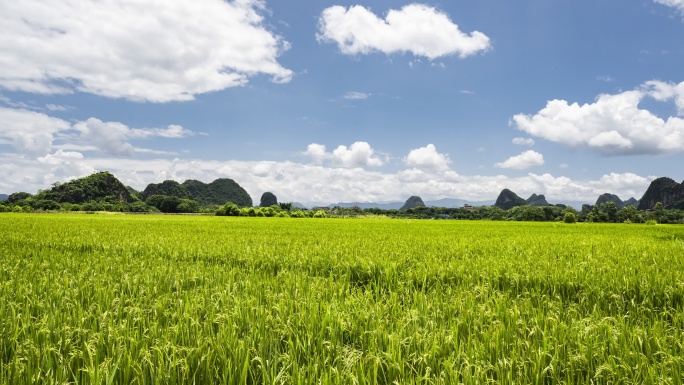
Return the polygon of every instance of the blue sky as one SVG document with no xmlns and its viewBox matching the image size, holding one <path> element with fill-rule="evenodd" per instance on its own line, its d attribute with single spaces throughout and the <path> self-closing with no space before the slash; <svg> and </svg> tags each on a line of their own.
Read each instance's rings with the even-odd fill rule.
<svg viewBox="0 0 684 385">
<path fill-rule="evenodd" d="M 416 194 L 426 199 L 455 198 L 492 201 L 504 186 L 523 196 L 544 193 L 549 201 L 571 200 L 593 202 L 603 191 L 640 198 L 652 179 L 661 175 L 684 180 L 681 164 L 684 151 L 684 0 L 600 1 L 465 1 L 431 2 L 267 1 L 245 0 L 111 1 L 73 0 L 56 3 L 28 0 L 19 2 L 0 1 L 0 177 L 0 192 L 35 191 L 59 182 L 107 169 L 135 189 L 164 180 L 233 178 L 246 188 L 256 202 L 263 191 L 273 191 L 280 200 L 322 204 L 345 201 L 399 201 Z"/>
</svg>

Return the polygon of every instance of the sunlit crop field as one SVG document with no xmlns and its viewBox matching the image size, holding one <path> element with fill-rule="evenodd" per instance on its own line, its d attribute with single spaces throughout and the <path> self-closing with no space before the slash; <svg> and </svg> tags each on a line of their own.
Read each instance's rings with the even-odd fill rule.
<svg viewBox="0 0 684 385">
<path fill-rule="evenodd" d="M 52 215 L 2 214 L 0 218 L 0 384 L 73 383 L 166 384 L 323 383 L 350 384 L 433 383 L 664 383 L 681 384 L 684 380 L 684 227 L 666 226 L 488 222 L 91 215 Z"/>
</svg>

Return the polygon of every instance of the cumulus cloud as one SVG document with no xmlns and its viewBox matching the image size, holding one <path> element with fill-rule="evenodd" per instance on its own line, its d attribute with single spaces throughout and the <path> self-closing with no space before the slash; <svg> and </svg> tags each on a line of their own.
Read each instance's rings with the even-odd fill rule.
<svg viewBox="0 0 684 385">
<path fill-rule="evenodd" d="M 376 155 L 374 149 L 366 142 L 355 142 L 349 147 L 341 145 L 331 152 L 326 152 L 326 146 L 314 143 L 308 145 L 307 149 L 304 154 L 308 156 L 315 162 L 319 164 L 328 159 L 334 165 L 349 168 L 372 166 L 371 167 L 381 166 L 386 163 L 387 159 Z"/>
<path fill-rule="evenodd" d="M 22 109 L 0 108 L 0 144 L 8 144 L 14 147 L 17 152 L 35 157 L 47 154 L 57 147 L 62 150 L 77 149 L 84 151 L 99 151 L 112 155 L 132 156 L 136 152 L 144 152 L 156 154 L 166 154 L 165 152 L 135 147 L 129 141 L 156 137 L 169 138 L 181 138 L 196 134 L 178 125 L 171 125 L 166 128 L 131 128 L 120 122 L 104 122 L 96 118 L 92 118 L 73 124 L 64 120 L 41 113 Z"/>
<path fill-rule="evenodd" d="M 178 125 L 171 125 L 166 128 L 143 128 L 141 129 L 131 128 L 124 124 L 119 122 L 104 122 L 96 118 L 89 118 L 88 120 L 76 123 L 73 128 L 80 133 L 80 139 L 96 147 L 100 150 L 108 154 L 113 155 L 132 156 L 136 152 L 143 152 L 161 154 L 169 153 L 134 147 L 129 141 L 132 139 L 143 139 L 155 137 L 172 138 L 180 138 L 193 135 L 193 132 Z"/>
<path fill-rule="evenodd" d="M 328 156 L 325 145 L 313 143 L 307 146 L 307 150 L 305 151 L 305 155 L 309 156 L 314 162 L 319 163 L 323 162 L 326 158 Z"/>
<path fill-rule="evenodd" d="M 490 49 L 490 39 L 478 30 L 468 34 L 461 31 L 457 24 L 453 23 L 446 14 L 426 5 L 418 4 L 409 4 L 398 10 L 391 9 L 383 20 L 368 9 L 359 5 L 349 7 L 333 6 L 324 10 L 320 17 L 317 38 L 320 42 L 329 42 L 336 43 L 343 54 L 353 55 L 380 52 L 388 54 L 409 52 L 416 56 L 426 57 L 431 60 L 448 55 L 457 55 L 462 58 Z"/>
<path fill-rule="evenodd" d="M 495 167 L 501 168 L 512 169 L 526 169 L 531 167 L 543 165 L 544 161 L 543 155 L 533 150 L 529 150 L 524 152 L 519 155 L 510 157 L 506 161 L 495 164 Z"/>
<path fill-rule="evenodd" d="M 0 142 L 12 145 L 17 151 L 33 155 L 42 155 L 48 153 L 52 147 L 54 138 L 58 132 L 68 130 L 71 126 L 69 122 L 40 113 L 23 109 L 13 109 L 0 107 Z"/>
<path fill-rule="evenodd" d="M 680 12 L 684 13 L 684 0 L 654 0 L 654 2 L 671 7 L 678 9 Z"/>
<path fill-rule="evenodd" d="M 613 95 L 609 94 L 599 95 L 594 103 L 583 104 L 569 103 L 564 100 L 553 100 L 548 102 L 546 106 L 534 115 L 519 114 L 512 117 L 512 122 L 522 131 L 534 136 L 573 147 L 585 147 L 606 155 L 659 154 L 684 152 L 684 119 L 673 116 L 663 119 L 648 110 L 638 107 L 646 96 L 661 102 L 673 101 L 680 115 L 684 115 L 684 82 L 677 84 L 658 81 L 650 81 L 635 89 Z"/>
<path fill-rule="evenodd" d="M 199 2 L 191 0 L 113 1 L 83 0 L 67 0 L 59 2 L 47 2 L 40 0 L 23 0 L 3 3 L 0 15 L 0 28 L 4 34 L 0 41 L 1 63 L 0 87 L 11 90 L 50 94 L 80 91 L 113 98 L 123 98 L 136 101 L 162 102 L 192 100 L 195 95 L 246 84 L 250 76 L 261 74 L 270 75 L 275 82 L 288 82 L 293 73 L 279 64 L 276 59 L 290 45 L 264 27 L 264 20 L 260 13 L 264 6 L 262 0 L 206 0 Z"/>
<path fill-rule="evenodd" d="M 517 137 L 512 140 L 513 145 L 514 144 L 519 145 L 533 146 L 535 143 L 534 139 L 530 138 L 525 138 Z"/>
<path fill-rule="evenodd" d="M 427 146 L 411 150 L 408 155 L 404 159 L 404 163 L 409 166 L 412 167 L 425 170 L 439 171 L 448 170 L 451 161 L 448 154 L 443 154 L 439 153 L 433 144 L 428 144 Z"/>
</svg>

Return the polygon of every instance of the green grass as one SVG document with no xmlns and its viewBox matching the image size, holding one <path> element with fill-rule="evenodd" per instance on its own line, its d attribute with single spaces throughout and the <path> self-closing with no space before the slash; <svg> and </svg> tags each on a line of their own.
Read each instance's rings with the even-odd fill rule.
<svg viewBox="0 0 684 385">
<path fill-rule="evenodd" d="M 667 226 L 489 222 L 201 217 L 2 214 L 0 218 L 0 384 L 114 383 L 125 384 L 246 384 L 275 383 L 398 384 L 568 383 L 681 384 L 684 380 L 684 227 Z"/>
</svg>

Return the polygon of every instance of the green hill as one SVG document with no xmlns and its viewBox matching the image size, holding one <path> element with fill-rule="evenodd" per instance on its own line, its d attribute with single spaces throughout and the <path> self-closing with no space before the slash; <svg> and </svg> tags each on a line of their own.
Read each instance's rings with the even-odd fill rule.
<svg viewBox="0 0 684 385">
<path fill-rule="evenodd" d="M 56 184 L 50 189 L 41 191 L 35 195 L 35 199 L 46 200 L 51 200 L 60 203 L 68 203 L 79 204 L 91 201 L 111 201 L 109 202 L 123 201 L 129 203 L 139 200 L 131 194 L 126 186 L 119 181 L 115 176 L 106 171 L 92 174 L 89 176 L 60 184 Z"/>
<path fill-rule="evenodd" d="M 500 208 L 504 210 L 508 210 L 514 207 L 519 206 L 527 205 L 528 203 L 524 199 L 520 197 L 509 189 L 503 189 L 497 198 L 496 203 L 495 201 L 495 206 Z"/>
<path fill-rule="evenodd" d="M 420 197 L 416 196 L 411 196 L 400 209 L 401 210 L 406 210 L 417 207 L 425 206 L 424 202 L 423 201 Z"/>
<path fill-rule="evenodd" d="M 179 183 L 173 180 L 167 180 L 163 182 L 155 184 L 149 184 L 144 190 L 142 194 L 144 201 L 154 195 L 158 195 L 173 196 L 183 199 L 191 199 L 191 195 L 186 188 Z"/>
<path fill-rule="evenodd" d="M 242 207 L 251 207 L 253 204 L 251 196 L 238 183 L 231 179 L 225 178 L 219 178 L 207 184 L 196 180 L 186 180 L 182 185 L 190 194 L 191 198 L 203 205 L 222 205 L 227 202 L 231 202 Z"/>
<path fill-rule="evenodd" d="M 167 180 L 161 183 L 153 184 L 149 184 L 141 194 L 145 200 L 154 195 L 161 195 L 172 196 L 184 199 L 191 199 L 197 201 L 201 206 L 214 205 L 222 205 L 229 201 L 239 206 L 244 207 L 252 206 L 252 199 L 246 191 L 238 183 L 231 179 L 225 178 L 219 178 L 208 184 L 197 180 L 187 180 L 181 184 L 172 180 Z"/>
<path fill-rule="evenodd" d="M 653 180 L 639 202 L 638 209 L 642 210 L 653 209 L 658 201 L 662 203 L 663 207 L 669 209 L 675 208 L 684 209 L 684 182 L 680 184 L 669 178 L 663 177 Z"/>
<path fill-rule="evenodd" d="M 526 201 L 528 205 L 535 206 L 550 206 L 550 205 L 546 200 L 544 195 L 543 194 L 539 195 L 535 194 L 532 194 Z"/>
<path fill-rule="evenodd" d="M 620 209 L 624 206 L 624 202 L 616 195 L 608 193 L 603 193 L 605 194 L 600 195 L 597 200 L 595 204 L 595 205 L 599 206 L 604 203 L 609 202 L 613 202 L 616 206 L 619 210 Z"/>
</svg>

